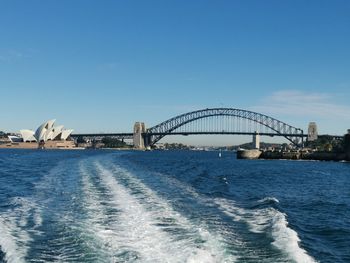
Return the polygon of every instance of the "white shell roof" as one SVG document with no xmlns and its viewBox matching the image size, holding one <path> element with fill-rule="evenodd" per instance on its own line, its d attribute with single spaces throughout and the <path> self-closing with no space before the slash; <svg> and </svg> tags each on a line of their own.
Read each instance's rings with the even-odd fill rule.
<svg viewBox="0 0 350 263">
<path fill-rule="evenodd" d="M 73 129 L 68 129 L 70 130 L 63 130 L 61 136 L 61 138 L 62 140 L 66 140 L 70 135 L 73 131 Z"/>
<path fill-rule="evenodd" d="M 54 119 L 52 120 L 50 120 L 44 123 L 40 126 L 39 126 L 34 135 L 34 136 L 38 142 L 42 141 L 46 141 L 47 139 L 47 133 L 50 132 L 56 120 Z"/>
<path fill-rule="evenodd" d="M 64 130 L 64 126 L 62 125 L 61 125 L 54 127 L 55 119 L 46 122 L 39 126 L 35 132 L 30 130 L 21 130 L 20 132 L 24 141 L 35 141 L 39 142 L 43 141 L 45 142 L 48 140 L 66 140 L 70 135 L 73 131 L 72 129 Z"/>
<path fill-rule="evenodd" d="M 70 135 L 73 131 L 72 129 L 65 130 L 63 125 L 55 126 L 54 128 L 55 119 L 46 122 L 39 126 L 35 132 L 31 130 L 21 130 L 20 132 L 22 136 L 24 142 L 30 142 L 35 141 L 40 142 L 44 141 L 45 142 L 48 140 L 66 140 Z"/>
<path fill-rule="evenodd" d="M 53 127 L 51 131 L 51 136 L 47 139 L 53 140 L 62 133 L 64 127 L 63 125 L 59 125 L 61 126 Z"/>
<path fill-rule="evenodd" d="M 30 130 L 20 130 L 20 132 L 24 142 L 28 142 L 37 141 L 35 137 L 34 136 L 34 131 Z"/>
</svg>

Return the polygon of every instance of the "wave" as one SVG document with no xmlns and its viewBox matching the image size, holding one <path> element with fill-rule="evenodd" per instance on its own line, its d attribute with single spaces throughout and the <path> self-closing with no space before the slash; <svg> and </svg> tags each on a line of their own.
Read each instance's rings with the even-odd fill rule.
<svg viewBox="0 0 350 263">
<path fill-rule="evenodd" d="M 285 214 L 272 207 L 249 210 L 250 209 L 244 209 L 239 207 L 232 201 L 224 199 L 216 199 L 215 202 L 223 212 L 229 216 L 235 221 L 239 221 L 247 223 L 250 231 L 254 233 L 264 233 L 271 236 L 273 240 L 271 244 L 288 256 L 289 259 L 300 263 L 312 263 L 317 262 L 310 256 L 309 256 L 305 250 L 299 246 L 300 240 L 296 231 L 295 231 L 288 226 L 288 222 Z M 268 197 L 258 201 L 258 203 L 274 202 L 278 203 L 278 199 L 272 197 Z"/>
<path fill-rule="evenodd" d="M 277 198 L 273 197 L 266 197 L 260 200 L 258 200 L 258 203 L 277 203 L 275 204 L 279 203 L 279 200 Z"/>
<path fill-rule="evenodd" d="M 40 232 L 36 229 L 42 225 L 41 211 L 36 203 L 26 198 L 16 197 L 11 200 L 11 204 L 12 210 L 0 214 L 0 247 L 5 255 L 4 257 L 7 262 L 25 262 L 25 258 L 29 249 L 29 243 L 33 240 L 29 232 L 38 234 Z M 31 230 L 25 230 L 29 228 Z"/>
<path fill-rule="evenodd" d="M 5 256 L 5 260 L 10 263 L 13 262 L 25 262 L 25 260 L 24 259 L 27 253 L 27 249 L 24 247 L 20 247 L 18 244 L 18 239 L 14 233 L 19 231 L 16 225 L 12 222 L 1 217 L 0 215 L 0 247 L 3 252 L 4 252 Z M 21 239 L 25 241 L 29 239 L 28 236 L 22 236 L 22 238 Z"/>
<path fill-rule="evenodd" d="M 308 255 L 306 251 L 299 246 L 300 239 L 299 238 L 297 232 L 288 227 L 288 222 L 286 218 L 285 214 L 278 211 L 274 211 L 271 223 L 272 229 L 272 236 L 274 239 L 273 245 L 279 249 L 285 252 L 294 260 L 299 263 L 311 263 L 316 262 L 312 257 Z"/>
<path fill-rule="evenodd" d="M 122 212 L 118 216 L 118 228 L 113 230 L 113 234 L 117 234 L 117 242 L 125 246 L 139 255 L 142 262 L 234 262 L 233 256 L 225 255 L 225 249 L 222 245 L 221 241 L 204 228 L 194 225 L 179 213 L 173 210 L 171 206 L 146 186 L 139 180 L 120 167 L 114 166 L 114 170 L 110 170 L 98 163 L 95 163 L 103 186 L 111 193 L 114 206 Z M 119 180 L 127 180 L 127 187 L 122 184 Z"/>
</svg>

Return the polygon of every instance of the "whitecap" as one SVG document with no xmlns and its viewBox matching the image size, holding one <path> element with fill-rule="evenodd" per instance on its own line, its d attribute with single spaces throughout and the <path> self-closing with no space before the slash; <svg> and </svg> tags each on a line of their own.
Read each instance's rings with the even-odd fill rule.
<svg viewBox="0 0 350 263">
<path fill-rule="evenodd" d="M 298 236 L 297 232 L 292 229 L 288 227 L 288 223 L 285 214 L 275 210 L 275 214 L 272 218 L 272 229 L 271 233 L 274 240 L 272 243 L 274 246 L 288 254 L 289 257 L 299 263 L 310 263 L 317 262 L 310 256 L 309 256 L 305 250 L 299 246 L 300 239 Z"/>
<path fill-rule="evenodd" d="M 5 255 L 5 260 L 10 263 L 11 262 L 24 262 L 29 248 L 29 244 L 32 240 L 29 231 L 34 232 L 37 226 L 35 217 L 39 222 L 41 217 L 40 212 L 34 202 L 28 199 L 20 197 L 15 197 L 17 198 L 12 199 L 11 203 L 14 208 L 1 214 L 0 215 L 0 246 Z M 30 217 L 32 217 L 35 224 L 34 226 L 28 225 Z"/>
<path fill-rule="evenodd" d="M 277 198 L 273 197 L 266 197 L 258 201 L 258 203 L 267 203 L 271 202 L 275 203 L 279 203 L 279 200 Z"/>
<path fill-rule="evenodd" d="M 239 207 L 232 201 L 224 199 L 215 199 L 215 202 L 223 212 L 231 217 L 235 221 L 239 221 L 247 223 L 250 231 L 254 233 L 265 233 L 270 235 L 273 239 L 272 245 L 287 255 L 288 258 L 299 263 L 312 263 L 317 262 L 310 256 L 309 256 L 305 250 L 299 246 L 300 240 L 296 231 L 295 231 L 288 226 L 288 222 L 285 214 L 272 207 L 255 209 L 244 209 Z M 277 199 L 268 197 L 259 201 L 259 203 L 272 200 L 276 203 Z"/>
<path fill-rule="evenodd" d="M 15 232 L 17 232 L 17 227 L 11 222 L 7 220 L 6 220 L 0 216 L 0 247 L 2 251 L 3 251 L 5 255 L 5 259 L 8 263 L 17 262 L 25 262 L 24 258 L 27 252 L 27 249 L 18 245 L 17 239 L 18 239 L 14 233 Z M 23 240 L 28 240 L 28 237 L 23 238 L 23 235 L 22 237 Z"/>
</svg>

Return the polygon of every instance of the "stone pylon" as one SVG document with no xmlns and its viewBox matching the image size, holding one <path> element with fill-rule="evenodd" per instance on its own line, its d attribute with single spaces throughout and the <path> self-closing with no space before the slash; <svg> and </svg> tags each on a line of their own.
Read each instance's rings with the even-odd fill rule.
<svg viewBox="0 0 350 263">
<path fill-rule="evenodd" d="M 143 134 L 144 133 L 146 132 L 146 128 L 144 123 L 142 122 L 136 122 L 134 125 L 133 136 L 133 140 L 134 148 L 139 149 L 145 149 L 145 145 L 144 141 Z"/>
<path fill-rule="evenodd" d="M 260 136 L 258 132 L 256 132 L 253 136 L 252 148 L 255 149 L 260 149 Z"/>
</svg>

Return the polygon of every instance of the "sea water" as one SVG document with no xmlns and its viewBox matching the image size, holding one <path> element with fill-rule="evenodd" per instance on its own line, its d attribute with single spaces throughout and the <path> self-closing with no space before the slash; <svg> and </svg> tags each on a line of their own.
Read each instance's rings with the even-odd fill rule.
<svg viewBox="0 0 350 263">
<path fill-rule="evenodd" d="M 128 151 L 78 151 L 10 150 L 0 150 L 0 262 L 209 262 L 350 262 L 350 163 L 270 160 L 237 160 L 234 152 L 223 152 L 220 159 L 217 152 L 183 151 L 154 151 L 148 152 Z"/>
</svg>

